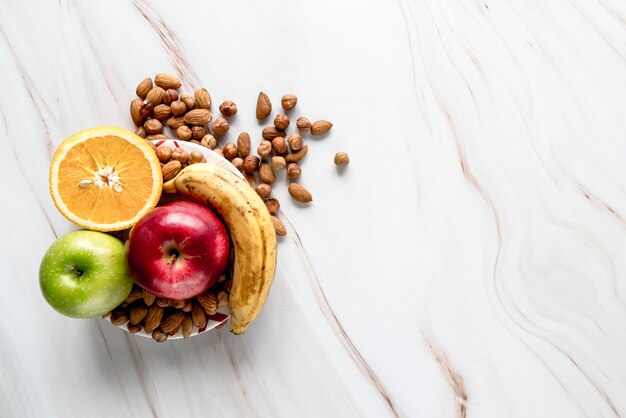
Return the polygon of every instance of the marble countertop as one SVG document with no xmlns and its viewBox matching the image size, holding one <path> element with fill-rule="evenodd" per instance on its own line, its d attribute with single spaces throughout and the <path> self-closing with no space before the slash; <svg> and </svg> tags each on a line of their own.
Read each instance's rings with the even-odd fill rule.
<svg viewBox="0 0 626 418">
<path fill-rule="evenodd" d="M 0 200 L 0 280 L 0 417 L 618 417 L 626 414 L 626 5 L 620 0 L 492 1 L 457 0 L 204 2 L 198 1 L 3 1 L 0 10 L 0 157 L 5 189 Z M 162 343 L 130 335 L 101 320 L 73 320 L 57 314 L 42 300 L 37 279 L 40 258 L 56 237 L 74 228 L 54 208 L 48 192 L 48 165 L 56 145 L 68 135 L 91 126 L 112 124 L 132 128 L 127 107 L 138 81 L 161 71 L 179 75 L 187 88 L 206 86 L 217 103 L 232 98 L 240 108 L 228 140 L 244 129 L 258 139 L 261 127 L 253 116 L 257 93 L 265 90 L 277 105 L 280 95 L 294 92 L 300 99 L 294 115 L 333 121 L 335 127 L 327 138 L 311 141 L 301 180 L 314 194 L 315 202 L 306 209 L 291 203 L 283 183 L 275 189 L 289 233 L 280 243 L 277 277 L 264 312 L 243 337 L 223 329 L 190 339 Z M 335 151 L 349 151 L 352 162 L 345 172 L 337 172 L 332 162 Z"/>
</svg>

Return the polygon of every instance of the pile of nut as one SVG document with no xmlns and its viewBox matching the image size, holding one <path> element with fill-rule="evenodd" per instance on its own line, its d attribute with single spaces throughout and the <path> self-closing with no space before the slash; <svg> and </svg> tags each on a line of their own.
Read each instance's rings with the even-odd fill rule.
<svg viewBox="0 0 626 418">
<path fill-rule="evenodd" d="M 123 303 L 107 314 L 103 315 L 103 318 L 110 316 L 111 323 L 117 326 L 126 325 L 129 332 L 138 333 L 143 329 L 145 333 L 150 334 L 155 341 L 162 342 L 182 331 L 183 338 L 189 338 L 194 328 L 202 329 L 206 327 L 209 319 L 218 312 L 219 307 L 228 305 L 228 292 L 230 288 L 231 281 L 222 276 L 219 284 L 213 287 L 208 291 L 188 300 L 176 300 L 160 298 L 142 288 L 135 286 Z"/>
<path fill-rule="evenodd" d="M 227 119 L 237 114 L 237 105 L 231 100 L 224 101 L 218 108 L 222 116 L 213 120 L 211 96 L 205 88 L 198 88 L 192 93 L 178 93 L 182 83 L 175 75 L 160 73 L 153 79 L 147 78 L 140 82 L 136 89 L 137 99 L 131 101 L 130 110 L 131 116 L 137 128 L 135 134 L 148 140 L 171 138 L 163 133 L 166 125 L 178 140 L 191 142 L 207 147 L 227 159 L 242 172 L 250 184 L 265 202 L 271 215 L 277 235 L 286 235 L 286 228 L 276 216 L 280 206 L 279 200 L 270 197 L 277 172 L 284 169 L 289 182 L 288 191 L 291 197 L 298 202 L 307 203 L 313 200 L 311 193 L 303 186 L 296 182 L 302 173 L 301 162 L 309 150 L 302 135 L 308 132 L 313 136 L 320 136 L 329 132 L 333 125 L 324 119 L 312 122 L 307 117 L 300 117 L 295 121 L 296 131 L 288 133 L 289 125 L 293 126 L 287 113 L 295 107 L 298 101 L 296 95 L 288 94 L 281 97 L 282 112 L 274 116 L 272 125 L 263 128 L 261 134 L 262 139 L 256 150 L 256 155 L 252 154 L 252 141 L 248 132 L 241 132 L 238 136 L 236 143 L 219 144 L 219 138 L 228 132 L 230 125 Z M 185 165 L 204 161 L 204 157 L 198 152 L 188 154 L 181 148 L 159 147 L 156 151 L 161 162 L 164 182 L 174 178 Z M 257 97 L 256 117 L 259 121 L 266 120 L 272 112 L 272 105 L 268 96 L 262 92 Z M 349 162 L 348 153 L 337 152 L 333 162 L 339 167 L 346 167 Z"/>
</svg>

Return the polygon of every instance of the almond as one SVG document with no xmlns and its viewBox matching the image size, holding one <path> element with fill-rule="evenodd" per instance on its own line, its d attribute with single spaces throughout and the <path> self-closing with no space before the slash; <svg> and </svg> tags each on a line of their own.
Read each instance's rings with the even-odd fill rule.
<svg viewBox="0 0 626 418">
<path fill-rule="evenodd" d="M 199 88 L 194 92 L 195 102 L 197 107 L 201 109 L 210 110 L 212 104 L 211 97 L 208 91 L 204 88 Z"/>
<path fill-rule="evenodd" d="M 179 299 L 175 299 L 177 300 L 173 300 L 172 307 L 176 309 L 181 309 L 185 306 L 186 302 L 185 300 Z"/>
<path fill-rule="evenodd" d="M 193 325 L 199 328 L 203 328 L 207 325 L 207 320 L 205 312 L 200 304 L 196 303 L 193 308 L 192 313 L 192 319 Z"/>
<path fill-rule="evenodd" d="M 165 92 L 164 88 L 158 87 L 153 87 L 148 93 L 145 99 L 147 101 L 151 103 L 155 106 L 160 104 L 162 103 Z"/>
<path fill-rule="evenodd" d="M 164 182 L 168 181 L 174 178 L 181 171 L 182 167 L 181 161 L 173 160 L 162 166 L 162 173 Z M 167 306 L 162 306 L 165 307 Z"/>
<path fill-rule="evenodd" d="M 307 189 L 300 185 L 296 183 L 291 183 L 288 188 L 289 193 L 293 199 L 299 202 L 309 202 L 313 201 L 311 193 Z"/>
<path fill-rule="evenodd" d="M 113 325 L 120 326 L 126 324 L 128 321 L 128 315 L 125 310 L 120 309 L 116 309 L 112 311 L 110 320 Z"/>
<path fill-rule="evenodd" d="M 132 290 L 128 297 L 124 300 L 124 303 L 130 304 L 142 298 L 142 290 L 138 289 Z"/>
<path fill-rule="evenodd" d="M 193 324 L 191 316 L 187 315 L 185 315 L 182 324 L 182 330 L 183 338 L 186 339 L 189 337 L 193 329 Z"/>
<path fill-rule="evenodd" d="M 323 120 L 321 120 L 314 122 L 311 126 L 311 133 L 313 136 L 317 136 L 322 135 L 326 133 L 332 128 L 333 124 L 327 121 Z"/>
<path fill-rule="evenodd" d="M 145 99 L 149 91 L 153 88 L 153 84 L 151 79 L 150 78 L 146 78 L 139 83 L 136 88 L 136 95 L 142 99 Z"/>
<path fill-rule="evenodd" d="M 155 301 L 156 300 L 156 296 L 150 292 L 144 289 L 142 292 L 142 295 L 144 302 L 147 306 L 151 306 Z"/>
<path fill-rule="evenodd" d="M 164 310 L 163 308 L 156 305 L 152 305 L 149 309 L 145 319 L 145 323 L 144 328 L 146 333 L 151 333 L 160 326 L 161 321 L 163 316 Z"/>
<path fill-rule="evenodd" d="M 287 163 L 297 162 L 301 160 L 306 154 L 308 150 L 308 146 L 304 145 L 300 150 L 294 153 L 287 154 L 285 157 Z"/>
<path fill-rule="evenodd" d="M 177 312 L 170 315 L 162 321 L 161 326 L 162 331 L 168 334 L 177 328 L 180 327 L 184 318 L 184 314 L 181 312 Z"/>
<path fill-rule="evenodd" d="M 265 200 L 265 204 L 268 210 L 271 215 L 275 215 L 278 211 L 280 207 L 280 203 L 279 203 L 278 199 L 272 198 L 270 198 Z"/>
<path fill-rule="evenodd" d="M 185 304 L 182 309 L 182 311 L 189 313 L 191 312 L 193 308 L 193 304 L 192 300 L 187 300 L 185 303 Z"/>
<path fill-rule="evenodd" d="M 276 216 L 272 215 L 271 216 L 271 217 L 274 227 L 277 236 L 282 236 L 286 235 L 287 231 L 284 225 Z"/>
<path fill-rule="evenodd" d="M 210 111 L 206 109 L 194 109 L 187 112 L 184 116 L 184 121 L 189 124 L 194 125 L 204 125 L 208 123 L 212 119 L 212 115 Z"/>
<path fill-rule="evenodd" d="M 196 297 L 198 304 L 203 308 L 207 315 L 214 315 L 217 311 L 218 307 L 218 303 L 217 299 L 214 294 L 210 293 L 202 293 Z"/>
<path fill-rule="evenodd" d="M 271 112 L 272 106 L 268 96 L 264 92 L 260 92 L 257 99 L 256 116 L 257 119 L 260 120 L 267 118 Z"/>
<path fill-rule="evenodd" d="M 297 98 L 295 95 L 291 94 L 286 94 L 288 95 L 284 95 L 281 99 L 281 104 L 284 110 L 288 111 L 289 110 L 296 106 L 297 102 Z"/>
<path fill-rule="evenodd" d="M 166 124 L 170 129 L 175 130 L 181 126 L 185 125 L 185 121 L 183 116 L 180 116 L 176 117 L 172 117 L 167 120 Z"/>
<path fill-rule="evenodd" d="M 182 84 L 180 80 L 175 76 L 171 74 L 165 73 L 160 73 L 155 76 L 155 84 L 160 87 L 164 89 L 176 89 L 180 88 Z"/>
<path fill-rule="evenodd" d="M 270 165 L 271 164 L 263 162 L 265 163 L 261 163 L 261 165 L 259 169 L 259 176 L 264 183 L 270 184 L 270 185 L 276 181 L 276 178 L 273 170 Z"/>
<path fill-rule="evenodd" d="M 134 124 L 137 126 L 141 126 L 142 125 L 143 119 L 141 115 L 142 104 L 142 100 L 140 99 L 136 99 L 131 101 L 130 106 L 130 114 Z"/>
<path fill-rule="evenodd" d="M 276 127 L 272 126 L 268 127 L 263 128 L 262 133 L 262 137 L 267 140 L 271 140 L 276 137 L 284 137 L 284 131 L 276 129 Z"/>
<path fill-rule="evenodd" d="M 165 104 L 162 104 L 155 106 L 153 110 L 153 117 L 156 119 L 160 120 L 164 120 L 168 118 L 171 114 L 171 108 L 169 105 Z"/>
<path fill-rule="evenodd" d="M 134 325 L 139 324 L 146 316 L 148 312 L 149 308 L 143 304 L 136 304 L 130 307 L 130 323 Z"/>
<path fill-rule="evenodd" d="M 143 327 L 141 323 L 136 324 L 128 323 L 127 326 L 128 331 L 133 334 L 135 334 L 141 331 L 142 327 Z"/>
<path fill-rule="evenodd" d="M 239 134 L 237 141 L 237 148 L 240 156 L 243 158 L 247 157 L 250 153 L 251 147 L 251 142 L 249 134 L 247 132 L 243 132 Z"/>
</svg>

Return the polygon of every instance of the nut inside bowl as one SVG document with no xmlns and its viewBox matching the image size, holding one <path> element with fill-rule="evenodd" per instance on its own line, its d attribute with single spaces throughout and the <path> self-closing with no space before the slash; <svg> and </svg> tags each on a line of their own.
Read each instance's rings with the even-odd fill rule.
<svg viewBox="0 0 626 418">
<path fill-rule="evenodd" d="M 195 151 L 201 152 L 204 156 L 207 163 L 215 164 L 229 170 L 244 179 L 243 174 L 233 165 L 226 159 L 220 155 L 205 147 L 197 144 L 176 140 L 154 140 L 152 142 L 158 147 L 165 144 L 171 148 L 180 147 L 188 153 Z M 227 307 L 220 307 L 218 311 L 215 315 L 207 315 L 207 326 L 199 329 L 195 327 L 191 333 L 190 337 L 221 326 L 228 320 L 229 316 Z M 183 338 L 182 329 L 177 334 L 169 336 L 168 339 L 179 339 Z M 152 338 L 152 335 L 145 332 L 143 328 L 135 335 Z M 116 326 L 128 332 L 128 323 Z M 107 316 L 105 320 L 111 323 L 111 316 Z"/>
</svg>

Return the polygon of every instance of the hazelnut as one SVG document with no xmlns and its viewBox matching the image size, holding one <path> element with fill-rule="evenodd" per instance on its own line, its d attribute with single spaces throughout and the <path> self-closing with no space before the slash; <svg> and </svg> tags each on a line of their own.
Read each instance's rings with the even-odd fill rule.
<svg viewBox="0 0 626 418">
<path fill-rule="evenodd" d="M 269 155 L 272 151 L 272 143 L 268 140 L 262 140 L 257 149 L 257 152 L 259 156 L 264 157 Z"/>
<path fill-rule="evenodd" d="M 234 116 L 237 112 L 237 110 L 238 110 L 236 105 L 233 101 L 227 100 L 222 103 L 219 107 L 220 112 L 226 117 L 230 117 Z"/>
<path fill-rule="evenodd" d="M 179 161 L 182 164 L 186 164 L 188 161 L 189 156 L 187 152 L 183 149 L 179 147 L 177 147 L 172 151 L 171 158 L 173 160 Z"/>
<path fill-rule="evenodd" d="M 216 118 L 212 126 L 212 130 L 215 135 L 222 135 L 226 133 L 229 129 L 229 124 L 227 120 L 223 118 L 219 117 L 220 118 Z"/>
<path fill-rule="evenodd" d="M 311 127 L 311 123 L 309 119 L 305 117 L 299 117 L 297 120 L 296 125 L 299 131 L 308 131 Z"/>
<path fill-rule="evenodd" d="M 271 140 L 273 149 L 277 154 L 281 155 L 286 153 L 287 151 L 287 143 L 284 137 L 276 137 L 272 141 Z"/>
<path fill-rule="evenodd" d="M 169 146 L 163 145 L 162 145 L 157 148 L 156 154 L 158 158 L 161 162 L 166 162 L 170 159 L 172 154 L 172 150 Z"/>
<path fill-rule="evenodd" d="M 289 126 L 290 122 L 288 116 L 283 113 L 277 114 L 274 120 L 274 126 L 278 129 L 284 130 Z"/>
<path fill-rule="evenodd" d="M 178 99 L 179 96 L 177 90 L 173 89 L 167 89 L 163 97 L 163 102 L 166 104 L 170 104 Z"/>
<path fill-rule="evenodd" d="M 189 155 L 189 159 L 188 159 L 190 164 L 201 163 L 206 162 L 206 160 L 203 153 L 199 151 L 192 151 Z"/>
<path fill-rule="evenodd" d="M 213 150 L 213 151 L 222 157 L 224 157 L 224 153 L 222 149 L 216 148 L 214 149 Z"/>
<path fill-rule="evenodd" d="M 148 119 L 144 124 L 144 129 L 146 133 L 151 134 L 157 134 L 162 132 L 163 130 L 163 126 L 162 124 L 159 120 L 155 119 Z"/>
<path fill-rule="evenodd" d="M 176 132 L 179 139 L 187 141 L 187 140 L 191 139 L 192 134 L 191 130 L 188 126 L 184 125 L 177 128 Z"/>
<path fill-rule="evenodd" d="M 244 158 L 243 168 L 246 173 L 251 174 L 258 169 L 260 162 L 259 158 L 257 156 L 253 155 L 249 155 Z"/>
<path fill-rule="evenodd" d="M 295 95 L 291 94 L 285 94 L 281 99 L 281 104 L 284 110 L 289 110 L 296 106 L 297 102 L 297 98 Z"/>
<path fill-rule="evenodd" d="M 142 138 L 145 138 L 147 134 L 146 133 L 145 129 L 141 126 L 137 127 L 134 133 L 138 136 Z"/>
<path fill-rule="evenodd" d="M 170 109 L 172 113 L 176 116 L 177 116 L 181 115 L 185 113 L 187 109 L 186 104 L 181 101 L 175 101 L 170 104 Z"/>
<path fill-rule="evenodd" d="M 140 114 L 142 118 L 144 118 L 151 117 L 154 108 L 154 104 L 148 100 L 144 100 L 141 105 Z"/>
<path fill-rule="evenodd" d="M 216 138 L 212 135 L 209 134 L 204 136 L 200 142 L 201 145 L 213 150 L 217 147 L 217 142 Z"/>
<path fill-rule="evenodd" d="M 288 167 L 287 168 L 287 177 L 291 179 L 297 179 L 301 174 L 301 170 L 300 166 L 296 163 L 295 162 L 293 163 L 289 163 Z"/>
<path fill-rule="evenodd" d="M 208 130 L 206 126 L 202 125 L 193 125 L 195 126 L 191 127 L 192 137 L 197 140 L 201 140 L 207 133 Z"/>
<path fill-rule="evenodd" d="M 287 141 L 292 152 L 301 150 L 304 144 L 303 141 L 302 137 L 298 134 L 294 133 L 290 135 L 289 136 Z"/>
<path fill-rule="evenodd" d="M 280 204 L 278 200 L 274 198 L 270 198 L 266 200 L 265 199 L 265 204 L 271 214 L 273 215 L 277 213 L 280 207 Z"/>
<path fill-rule="evenodd" d="M 228 143 L 223 147 L 224 155 L 227 159 L 231 160 L 237 156 L 238 155 L 238 151 L 236 145 L 233 143 Z"/>
<path fill-rule="evenodd" d="M 191 110 L 194 109 L 196 102 L 195 104 L 195 99 L 193 95 L 188 93 L 182 93 L 179 98 L 179 100 L 183 102 L 186 106 L 187 110 Z"/>
<path fill-rule="evenodd" d="M 190 143 L 195 143 L 193 144 L 201 145 L 199 140 L 193 139 L 189 140 Z"/>
<path fill-rule="evenodd" d="M 285 158 L 281 156 L 274 156 L 271 161 L 271 165 L 272 167 L 275 171 L 279 171 L 285 168 L 287 164 Z"/>
<path fill-rule="evenodd" d="M 344 152 L 338 152 L 335 154 L 334 161 L 335 165 L 339 167 L 344 167 L 348 165 L 350 161 L 348 154 Z"/>
<path fill-rule="evenodd" d="M 231 163 L 240 171 L 244 170 L 243 169 L 243 165 L 244 161 L 243 159 L 239 157 L 232 158 Z"/>
<path fill-rule="evenodd" d="M 259 196 L 263 199 L 267 198 L 270 195 L 272 188 L 269 184 L 265 183 L 260 183 L 255 189 L 255 190 Z"/>
</svg>

